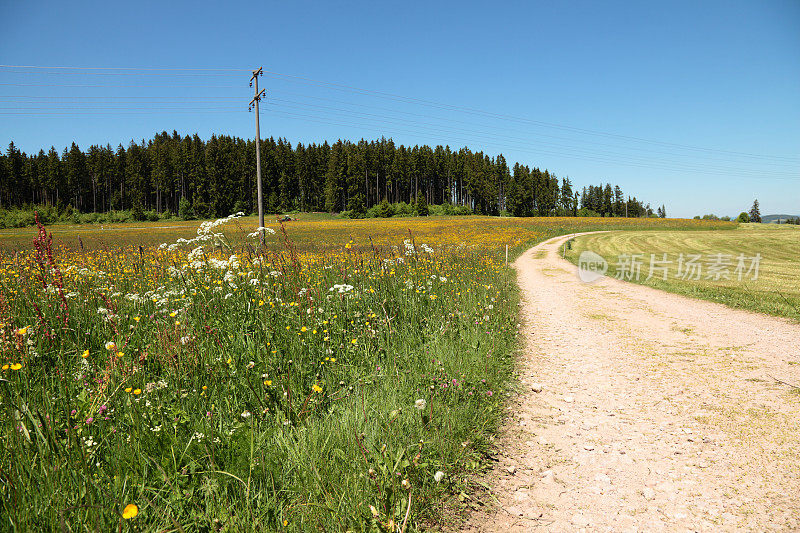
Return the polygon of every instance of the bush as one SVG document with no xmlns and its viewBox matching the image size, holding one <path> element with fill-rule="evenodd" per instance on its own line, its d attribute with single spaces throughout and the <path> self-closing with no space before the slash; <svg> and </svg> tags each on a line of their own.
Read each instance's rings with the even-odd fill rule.
<svg viewBox="0 0 800 533">
<path fill-rule="evenodd" d="M 395 214 L 395 210 L 393 206 L 385 199 L 377 206 L 377 216 L 381 218 L 387 218 L 391 217 Z"/>
<path fill-rule="evenodd" d="M 748 213 L 746 212 L 741 212 L 739 216 L 737 217 L 736 221 L 740 223 L 746 223 L 750 222 L 750 217 Z"/>
<path fill-rule="evenodd" d="M 183 220 L 191 220 L 195 218 L 195 214 L 191 204 L 186 197 L 181 197 L 179 204 L 178 213 L 178 217 Z"/>
<path fill-rule="evenodd" d="M 249 214 L 250 210 L 247 202 L 243 200 L 237 200 L 234 204 L 233 212 L 236 213 L 240 212 L 245 213 L 245 215 Z"/>
<path fill-rule="evenodd" d="M 584 207 L 578 210 L 578 216 L 581 217 L 600 217 L 600 214 L 588 208 Z"/>
<path fill-rule="evenodd" d="M 366 214 L 366 210 L 364 202 L 364 196 L 359 193 L 350 198 L 348 202 L 348 209 L 350 212 L 350 218 L 364 218 Z"/>
<path fill-rule="evenodd" d="M 146 219 L 146 216 L 143 210 L 143 208 L 141 203 L 138 199 L 134 201 L 131 211 L 132 216 L 133 220 L 138 221 L 142 221 Z"/>
<path fill-rule="evenodd" d="M 108 217 L 107 218 L 109 223 L 117 223 L 128 222 L 134 219 L 131 211 L 125 210 L 116 210 L 108 213 Z"/>
<path fill-rule="evenodd" d="M 402 201 L 394 204 L 394 209 L 395 215 L 406 216 L 413 214 L 413 210 L 411 206 Z"/>
<path fill-rule="evenodd" d="M 93 213 L 86 213 L 78 215 L 78 223 L 83 224 L 89 224 L 96 223 L 100 217 L 100 214 L 92 212 Z"/>
</svg>

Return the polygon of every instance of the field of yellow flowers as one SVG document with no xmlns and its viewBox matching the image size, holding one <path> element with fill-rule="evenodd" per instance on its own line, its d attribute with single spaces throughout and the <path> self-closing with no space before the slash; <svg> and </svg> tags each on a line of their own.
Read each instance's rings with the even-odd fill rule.
<svg viewBox="0 0 800 533">
<path fill-rule="evenodd" d="M 133 227 L 39 229 L 31 234 L 0 233 L 0 530 L 16 530 L 355 531 L 412 531 L 434 523 L 443 500 L 466 489 L 468 474 L 480 468 L 491 434 L 501 419 L 513 369 L 518 307 L 514 274 L 503 264 L 506 244 L 512 258 L 532 244 L 558 234 L 596 229 L 711 229 L 699 222 L 604 219 L 506 219 L 477 217 L 349 221 L 312 218 L 257 230 L 253 219 L 235 215 L 215 221 Z"/>
</svg>

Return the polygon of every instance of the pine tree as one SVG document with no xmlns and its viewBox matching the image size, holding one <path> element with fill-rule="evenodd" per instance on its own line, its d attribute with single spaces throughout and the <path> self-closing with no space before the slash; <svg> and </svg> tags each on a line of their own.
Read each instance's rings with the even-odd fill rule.
<svg viewBox="0 0 800 533">
<path fill-rule="evenodd" d="M 417 197 L 415 207 L 415 214 L 418 216 L 429 216 L 429 210 L 427 202 L 424 194 L 418 194 Z"/>
<path fill-rule="evenodd" d="M 456 204 L 475 212 L 495 215 L 502 211 L 518 216 L 577 215 L 578 205 L 599 214 L 621 216 L 627 211 L 633 217 L 648 213 L 647 207 L 634 198 L 624 202 L 621 189 L 607 184 L 584 187 L 579 195 L 569 178 L 560 179 L 548 171 L 515 163 L 512 173 L 503 155 L 493 156 L 464 147 L 454 152 L 449 147 L 420 145 L 408 147 L 386 140 L 313 144 L 292 146 L 287 140 L 270 138 L 261 141 L 264 202 L 268 212 L 287 209 L 343 211 L 378 206 L 383 202 L 408 202 L 411 210 L 430 204 Z M 180 214 L 181 218 L 223 216 L 237 210 L 252 211 L 256 200 L 254 142 L 220 134 L 203 141 L 197 134 L 181 138 L 175 130 L 170 134 L 164 131 L 150 139 L 119 146 L 115 151 L 109 146 L 92 145 L 85 153 L 74 142 L 60 154 L 55 148 L 26 156 L 13 143 L 0 154 L 0 208 L 21 207 L 34 203 L 55 205 L 59 211 L 67 204 L 73 209 L 103 211 L 136 207 L 137 215 L 153 210 Z M 663 204 L 658 214 L 667 216 Z"/>
<path fill-rule="evenodd" d="M 760 213 L 758 200 L 755 199 L 752 207 L 749 213 L 750 222 L 761 223 L 762 221 Z"/>
</svg>

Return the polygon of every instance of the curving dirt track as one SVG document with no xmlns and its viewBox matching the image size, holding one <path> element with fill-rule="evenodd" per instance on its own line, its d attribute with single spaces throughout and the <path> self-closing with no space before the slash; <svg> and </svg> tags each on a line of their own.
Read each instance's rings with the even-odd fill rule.
<svg viewBox="0 0 800 533">
<path fill-rule="evenodd" d="M 800 385 L 800 324 L 688 298 L 607 278 L 589 285 L 578 280 L 575 267 L 557 256 L 557 248 L 568 236 L 549 240 L 524 253 L 515 263 L 523 293 L 523 332 L 527 347 L 519 362 L 521 393 L 513 400 L 500 442 L 497 466 L 489 478 L 490 493 L 483 498 L 484 510 L 473 514 L 460 529 L 464 531 L 748 531 L 800 530 L 800 394 L 772 378 Z"/>
</svg>

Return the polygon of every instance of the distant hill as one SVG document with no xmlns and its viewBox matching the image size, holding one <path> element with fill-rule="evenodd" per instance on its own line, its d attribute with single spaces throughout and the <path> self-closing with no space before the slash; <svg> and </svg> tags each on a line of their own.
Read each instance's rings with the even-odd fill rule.
<svg viewBox="0 0 800 533">
<path fill-rule="evenodd" d="M 762 215 L 762 223 L 785 223 L 787 219 L 791 219 L 800 218 L 800 215 L 775 214 L 769 215 Z"/>
</svg>

